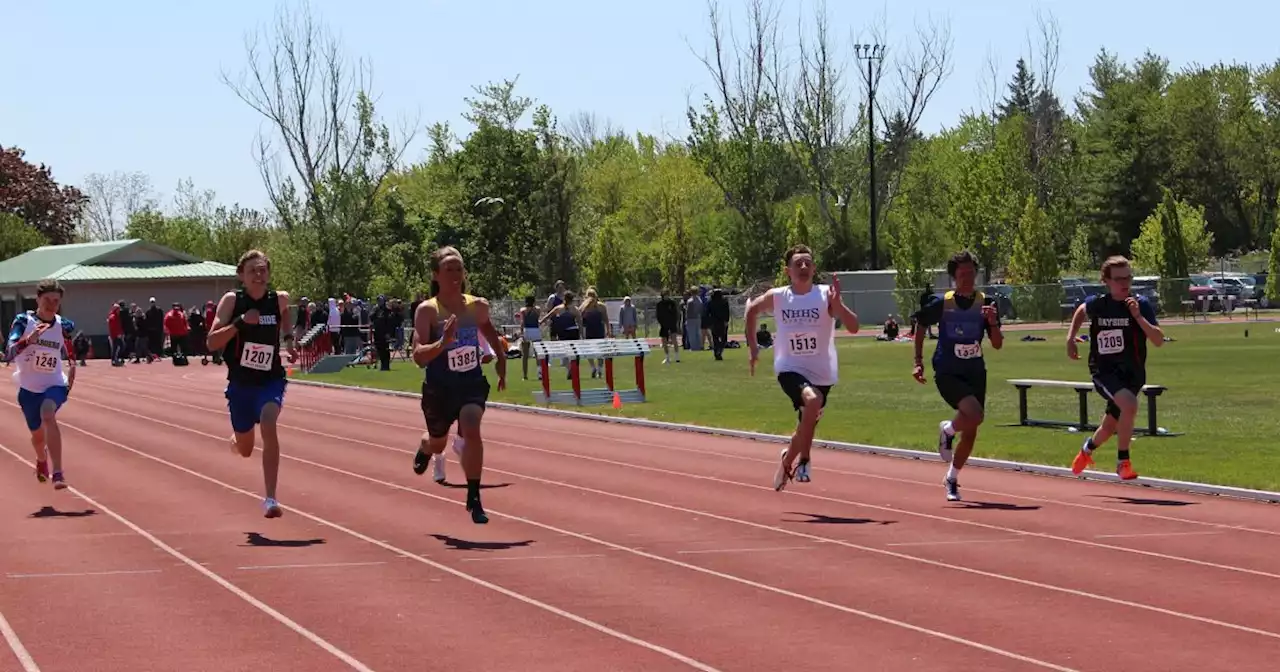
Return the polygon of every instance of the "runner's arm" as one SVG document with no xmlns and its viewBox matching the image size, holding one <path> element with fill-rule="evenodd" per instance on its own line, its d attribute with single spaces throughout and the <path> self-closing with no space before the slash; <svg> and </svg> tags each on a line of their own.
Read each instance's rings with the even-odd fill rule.
<svg viewBox="0 0 1280 672">
<path fill-rule="evenodd" d="M 744 319 L 745 325 L 745 333 L 744 337 L 749 347 L 754 348 L 758 348 L 757 338 L 756 336 L 758 319 L 760 314 L 770 312 L 769 306 L 773 296 L 773 290 L 771 289 L 749 302 Z"/>
<path fill-rule="evenodd" d="M 432 342 L 426 343 L 422 339 L 430 335 L 432 326 L 437 318 L 437 312 L 425 301 L 418 306 L 414 319 L 415 341 L 417 341 L 412 354 L 413 361 L 421 368 L 426 366 L 445 350 L 444 335 Z"/>
<path fill-rule="evenodd" d="M 489 301 L 480 298 L 476 302 L 476 318 L 479 329 L 491 347 L 495 358 L 494 366 L 496 372 L 501 379 L 505 380 L 507 358 L 505 350 L 502 346 L 500 337 L 491 320 Z"/>
<path fill-rule="evenodd" d="M 236 296 L 234 292 L 228 292 L 220 299 L 216 309 L 213 324 L 209 326 L 209 331 L 206 338 L 206 346 L 210 352 L 217 352 L 223 350 L 226 346 L 235 336 L 239 327 L 232 320 L 232 313 L 234 312 Z"/>
<path fill-rule="evenodd" d="M 1139 306 L 1139 315 L 1137 322 L 1147 337 L 1150 343 L 1157 347 L 1161 347 L 1164 342 L 1164 334 L 1162 328 L 1158 326 L 1158 322 L 1154 309 L 1145 297 L 1140 297 L 1137 299 Z"/>
<path fill-rule="evenodd" d="M 294 341 L 293 330 L 283 326 L 291 323 L 288 319 L 290 312 L 290 297 L 288 293 L 283 291 L 277 291 L 279 305 L 279 309 L 282 340 L 287 350 L 292 351 L 294 348 Z"/>
<path fill-rule="evenodd" d="M 937 295 L 930 295 L 920 308 L 911 316 L 917 320 L 913 336 L 914 360 L 915 365 L 923 367 L 923 346 L 929 327 L 939 323 L 941 317 L 943 302 Z"/>
<path fill-rule="evenodd" d="M 991 297 L 986 297 L 985 304 L 993 307 L 996 311 L 996 320 L 994 323 L 986 322 L 985 325 L 992 347 L 997 350 L 1001 350 L 1004 340 L 1001 322 L 999 316 L 999 306 L 997 300 Z"/>
<path fill-rule="evenodd" d="M 5 357 L 6 361 L 12 361 L 27 345 L 27 341 L 24 337 L 27 327 L 27 316 L 25 312 L 16 316 L 12 324 L 7 341 Z"/>
<path fill-rule="evenodd" d="M 1086 317 L 1088 303 L 1087 301 L 1079 306 L 1073 314 L 1069 328 L 1067 340 L 1071 343 L 1075 341 Z"/>
<path fill-rule="evenodd" d="M 860 325 L 857 315 L 844 304 L 842 295 L 838 290 L 838 286 L 833 288 L 832 297 L 832 310 L 833 316 L 839 319 L 848 333 L 855 334 L 859 331 Z"/>
</svg>

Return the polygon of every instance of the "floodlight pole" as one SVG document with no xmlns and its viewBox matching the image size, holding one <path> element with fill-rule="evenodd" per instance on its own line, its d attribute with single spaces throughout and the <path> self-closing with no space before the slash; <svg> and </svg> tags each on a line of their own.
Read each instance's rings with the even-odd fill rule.
<svg viewBox="0 0 1280 672">
<path fill-rule="evenodd" d="M 867 107 L 868 119 L 868 156 L 869 174 L 868 189 L 870 216 L 869 228 L 870 242 L 870 262 L 871 270 L 879 270 L 878 253 L 878 205 L 876 195 L 875 143 L 875 129 L 874 118 L 876 87 L 875 67 L 882 66 L 885 48 L 882 44 L 854 44 L 856 58 L 867 62 L 867 71 L 868 103 Z"/>
</svg>

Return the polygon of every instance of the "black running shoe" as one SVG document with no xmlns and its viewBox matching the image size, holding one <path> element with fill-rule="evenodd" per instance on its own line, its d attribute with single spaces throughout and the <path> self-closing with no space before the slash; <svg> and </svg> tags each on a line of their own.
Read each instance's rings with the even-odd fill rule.
<svg viewBox="0 0 1280 672">
<path fill-rule="evenodd" d="M 430 464 L 431 455 L 423 451 L 419 448 L 414 457 L 413 470 L 418 476 L 424 474 Z"/>
<path fill-rule="evenodd" d="M 468 502 L 466 507 L 474 524 L 487 524 L 489 519 L 478 499 Z"/>
</svg>

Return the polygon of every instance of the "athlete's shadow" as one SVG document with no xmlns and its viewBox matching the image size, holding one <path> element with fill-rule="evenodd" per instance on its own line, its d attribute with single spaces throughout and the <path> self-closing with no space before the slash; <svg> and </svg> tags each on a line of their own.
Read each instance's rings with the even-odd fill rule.
<svg viewBox="0 0 1280 672">
<path fill-rule="evenodd" d="M 508 550 L 514 548 L 526 547 L 536 542 L 530 540 L 515 542 L 477 542 L 460 539 L 440 534 L 431 534 L 430 536 L 441 541 L 452 550 L 471 551 L 487 551 Z"/>
<path fill-rule="evenodd" d="M 894 524 L 898 521 L 881 521 L 864 518 L 850 518 L 829 516 L 822 514 L 803 512 L 792 512 L 785 512 L 790 515 L 808 516 L 809 520 L 783 520 L 782 522 L 817 524 L 866 524 L 885 525 Z"/>
<path fill-rule="evenodd" d="M 1033 511 L 1038 510 L 1042 507 L 1035 505 L 1027 506 L 1001 502 L 963 501 L 949 508 L 957 509 L 974 510 L 1026 511 Z"/>
<path fill-rule="evenodd" d="M 466 488 L 467 486 L 465 482 L 461 483 L 450 482 L 446 480 L 439 485 L 450 488 L 459 489 Z M 482 489 L 502 488 L 508 487 L 512 484 L 503 482 L 504 483 L 488 484 L 481 484 L 478 488 Z"/>
<path fill-rule="evenodd" d="M 268 538 L 256 532 L 246 532 L 247 539 L 247 543 L 240 546 L 245 547 L 275 547 L 296 548 L 313 546 L 327 543 L 325 539 L 320 538 L 304 540 L 279 540 Z"/>
<path fill-rule="evenodd" d="M 88 509 L 81 511 L 60 511 L 51 506 L 45 506 L 33 513 L 29 514 L 29 518 L 48 518 L 53 517 L 76 518 L 97 515 L 96 510 Z"/>
<path fill-rule="evenodd" d="M 1111 495 L 1089 495 L 1090 497 L 1110 499 L 1118 503 L 1146 506 L 1163 506 L 1168 507 L 1187 506 L 1199 504 L 1196 502 L 1171 499 L 1162 499 L 1140 498 Z"/>
</svg>

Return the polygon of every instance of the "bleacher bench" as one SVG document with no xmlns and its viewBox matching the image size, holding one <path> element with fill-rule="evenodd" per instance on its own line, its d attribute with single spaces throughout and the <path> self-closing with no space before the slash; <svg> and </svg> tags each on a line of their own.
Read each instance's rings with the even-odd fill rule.
<svg viewBox="0 0 1280 672">
<path fill-rule="evenodd" d="M 1095 389 L 1092 382 L 1083 382 L 1037 379 L 1011 379 L 1007 381 L 1017 388 L 1019 393 L 1019 425 L 1024 426 L 1076 427 L 1081 430 L 1095 430 L 1098 426 L 1091 423 L 1088 408 L 1088 399 Z M 1076 422 L 1030 419 L 1028 414 L 1027 391 L 1033 387 L 1072 389 L 1077 392 L 1079 399 L 1079 416 Z M 1135 425 L 1135 433 L 1143 433 L 1153 436 L 1169 436 L 1168 432 L 1160 432 L 1157 417 L 1157 399 L 1168 387 L 1157 385 L 1144 385 L 1140 392 L 1147 398 L 1148 416 L 1147 427 L 1143 428 Z"/>
<path fill-rule="evenodd" d="M 644 359 L 650 351 L 650 345 L 643 339 L 589 339 L 587 340 L 541 341 L 532 343 L 532 353 L 541 371 L 542 387 L 541 397 L 544 402 L 564 401 L 582 405 L 606 404 L 612 402 L 615 393 L 624 401 L 644 401 L 646 396 L 644 372 Z M 580 370 L 581 361 L 583 359 L 604 359 L 606 388 L 583 391 L 581 385 Z M 617 390 L 614 384 L 613 360 L 620 357 L 633 357 L 637 388 L 630 390 Z M 551 378 L 550 360 L 569 360 L 569 378 L 572 385 L 572 392 L 553 393 L 550 388 Z"/>
</svg>

